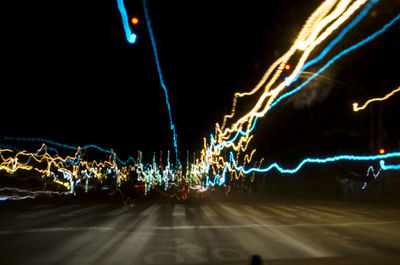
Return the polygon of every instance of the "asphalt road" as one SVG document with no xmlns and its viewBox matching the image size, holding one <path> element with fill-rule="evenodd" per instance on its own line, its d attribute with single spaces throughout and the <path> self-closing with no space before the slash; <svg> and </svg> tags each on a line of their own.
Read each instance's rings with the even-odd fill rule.
<svg viewBox="0 0 400 265">
<path fill-rule="evenodd" d="M 249 256 L 256 254 L 260 255 L 266 264 L 400 264 L 400 212 L 398 207 L 334 202 L 253 201 L 229 200 L 211 196 L 202 201 L 177 201 L 169 198 L 148 200 L 137 203 L 133 207 L 106 201 L 97 202 L 93 201 L 45 202 L 32 203 L 27 207 L 1 208 L 0 217 L 0 264 L 7 264 L 164 264 L 249 264 Z"/>
</svg>

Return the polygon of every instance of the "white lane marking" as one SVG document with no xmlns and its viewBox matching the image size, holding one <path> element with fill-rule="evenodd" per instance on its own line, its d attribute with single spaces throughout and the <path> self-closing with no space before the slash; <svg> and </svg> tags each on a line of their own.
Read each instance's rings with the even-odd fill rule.
<svg viewBox="0 0 400 265">
<path fill-rule="evenodd" d="M 274 228 L 297 227 L 343 227 L 363 225 L 372 225 L 395 224 L 399 224 L 400 222 L 398 219 L 393 221 L 389 221 L 367 222 L 359 222 L 337 223 L 307 223 L 285 224 L 275 224 L 257 223 L 249 224 L 227 225 L 205 225 L 195 226 L 191 225 L 177 226 L 156 226 L 151 229 L 157 230 L 183 230 L 206 229 L 229 229 L 252 228 L 256 228 L 260 227 L 267 228 Z"/>
<path fill-rule="evenodd" d="M 184 216 L 185 214 L 185 212 L 184 205 L 179 204 L 175 204 L 174 207 L 173 214 L 171 215 L 176 216 Z"/>
<path fill-rule="evenodd" d="M 10 230 L 6 230 L 0 231 L 0 234 L 5 234 L 24 233 L 31 233 L 52 232 L 61 232 L 82 231 L 89 231 L 106 232 L 113 231 L 116 229 L 112 227 L 53 227 L 51 228 L 34 228 L 22 230 L 14 230 L 16 231 Z"/>
<path fill-rule="evenodd" d="M 97 204 L 99 205 L 94 205 L 82 208 L 72 211 L 62 214 L 59 216 L 66 217 L 72 217 L 74 216 L 86 214 L 93 211 L 104 207 L 106 205 L 104 204 Z"/>
<path fill-rule="evenodd" d="M 206 205 L 201 205 L 200 207 L 203 213 L 207 216 L 217 216 L 216 212 L 215 214 L 215 211 L 212 210 L 210 206 Z"/>
<path fill-rule="evenodd" d="M 267 206 L 261 206 L 262 208 L 267 209 L 267 210 L 279 215 L 283 216 L 287 218 L 297 218 L 297 216 L 290 214 L 282 210 L 277 209 L 273 207 Z"/>
</svg>

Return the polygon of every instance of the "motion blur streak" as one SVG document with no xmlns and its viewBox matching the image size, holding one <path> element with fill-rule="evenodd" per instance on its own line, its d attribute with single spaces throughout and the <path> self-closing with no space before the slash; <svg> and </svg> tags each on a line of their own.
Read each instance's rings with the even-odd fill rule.
<svg viewBox="0 0 400 265">
<path fill-rule="evenodd" d="M 125 33 L 127 41 L 132 44 L 136 42 L 136 38 L 137 38 L 136 34 L 131 32 L 131 30 L 129 26 L 129 23 L 127 14 L 125 6 L 123 0 L 117 0 L 117 3 L 118 9 L 121 15 L 123 26 Z"/>
<path fill-rule="evenodd" d="M 396 165 L 386 165 L 384 160 L 381 160 L 380 163 L 381 168 L 384 170 L 400 170 L 400 164 Z"/>
<path fill-rule="evenodd" d="M 180 166 L 181 166 L 180 162 L 178 158 L 177 136 L 175 129 L 175 126 L 173 122 L 170 103 L 169 101 L 168 92 L 167 88 L 164 82 L 160 64 L 157 51 L 155 39 L 152 28 L 147 6 L 147 1 L 143 0 L 143 6 L 147 27 L 149 32 L 150 38 L 152 44 L 154 56 L 158 73 L 159 77 L 160 83 L 164 91 L 166 99 L 166 103 L 168 110 L 170 124 L 170 128 L 173 134 L 173 141 L 175 150 L 176 160 Z"/>
<path fill-rule="evenodd" d="M 340 161 L 346 160 L 355 161 L 367 161 L 380 160 L 381 168 L 384 170 L 392 169 L 396 169 L 396 168 L 388 166 L 385 167 L 383 159 L 391 158 L 396 157 L 400 157 L 400 152 L 387 153 L 389 154 L 370 156 L 342 155 L 332 157 L 322 158 L 324 159 L 318 158 L 306 158 L 293 169 L 285 169 L 281 167 L 276 163 L 274 163 L 267 167 L 262 169 L 260 168 L 251 168 L 246 170 L 241 166 L 235 166 L 237 170 L 241 170 L 244 174 L 248 174 L 254 172 L 267 172 L 274 168 L 278 170 L 281 174 L 294 174 L 298 172 L 306 163 L 313 163 L 322 164 Z"/>
<path fill-rule="evenodd" d="M 116 153 L 112 150 L 108 150 L 103 148 L 96 145 L 87 145 L 80 147 L 64 144 L 47 139 L 43 138 L 36 138 L 20 137 L 4 136 L 3 139 L 7 141 L 15 141 L 28 142 L 32 142 L 45 143 L 50 145 L 75 151 L 81 150 L 92 149 L 90 148 L 96 149 L 101 152 L 114 155 L 117 161 L 122 164 L 125 165 L 129 163 L 131 161 L 136 164 L 134 158 L 130 156 L 126 161 L 124 161 L 117 157 Z M 49 147 L 47 145 L 46 149 L 50 151 L 51 150 L 56 150 Z"/>
<path fill-rule="evenodd" d="M 358 107 L 358 103 L 353 103 L 353 111 L 356 112 L 360 110 L 362 110 L 366 108 L 370 103 L 377 101 L 383 101 L 389 98 L 395 94 L 395 93 L 400 92 L 400 85 L 398 88 L 392 91 L 383 97 L 379 98 L 374 98 L 370 99 L 364 103 L 361 107 Z"/>
</svg>

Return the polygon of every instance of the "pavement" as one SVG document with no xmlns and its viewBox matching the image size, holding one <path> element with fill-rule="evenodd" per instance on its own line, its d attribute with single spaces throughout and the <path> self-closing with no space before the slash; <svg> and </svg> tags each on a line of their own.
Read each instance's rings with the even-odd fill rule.
<svg viewBox="0 0 400 265">
<path fill-rule="evenodd" d="M 74 200 L 68 201 L 33 201 L 26 205 L 0 208 L 0 264 L 7 264 L 141 264 L 248 264 L 252 255 L 256 254 L 262 257 L 263 263 L 276 265 L 303 264 L 400 264 L 400 212 L 398 206 L 389 206 L 343 202 L 245 200 L 214 197 L 210 194 L 206 199 L 179 201 L 168 198 L 154 198 L 127 205 L 113 201 Z"/>
</svg>

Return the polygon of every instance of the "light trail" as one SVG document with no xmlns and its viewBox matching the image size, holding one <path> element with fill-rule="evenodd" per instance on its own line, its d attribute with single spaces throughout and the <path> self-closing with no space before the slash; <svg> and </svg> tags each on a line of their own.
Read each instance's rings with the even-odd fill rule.
<svg viewBox="0 0 400 265">
<path fill-rule="evenodd" d="M 124 30 L 125 32 L 126 40 L 131 44 L 135 43 L 137 37 L 135 33 L 132 33 L 129 23 L 127 12 L 123 0 L 117 0 L 117 3 L 118 9 L 120 13 Z"/>
<path fill-rule="evenodd" d="M 146 22 L 147 28 L 149 33 L 154 55 L 156 65 L 158 73 L 161 86 L 163 88 L 165 96 L 166 103 L 168 111 L 169 118 L 170 124 L 170 130 L 172 131 L 173 137 L 173 142 L 175 150 L 175 154 L 177 163 L 181 166 L 181 164 L 178 158 L 178 153 L 177 136 L 174 123 L 173 122 L 171 108 L 169 100 L 168 91 L 168 90 L 164 82 L 164 81 L 159 60 L 157 51 L 155 38 L 153 32 L 150 18 L 147 6 L 147 1 L 143 0 L 143 6 Z"/>
<path fill-rule="evenodd" d="M 392 91 L 383 97 L 379 98 L 374 98 L 370 99 L 364 103 L 361 107 L 358 107 L 358 103 L 353 103 L 353 111 L 356 112 L 364 109 L 371 103 L 377 101 L 383 101 L 389 98 L 395 94 L 395 93 L 400 92 L 400 85 L 398 88 Z"/>
<path fill-rule="evenodd" d="M 374 178 L 375 179 L 379 176 L 382 170 L 382 168 L 378 168 L 380 169 L 375 173 L 374 167 L 372 166 L 370 166 L 367 171 L 366 176 L 367 177 L 369 177 L 372 173 L 372 175 Z"/>
<path fill-rule="evenodd" d="M 381 155 L 367 155 L 363 156 L 361 155 L 340 155 L 331 157 L 323 158 L 307 158 L 298 164 L 295 168 L 291 169 L 285 169 L 280 166 L 276 163 L 274 163 L 269 166 L 265 168 L 256 168 L 244 169 L 243 166 L 235 166 L 236 169 L 242 171 L 245 175 L 253 172 L 265 173 L 275 168 L 278 171 L 283 174 L 294 174 L 298 172 L 304 165 L 308 163 L 317 164 L 322 164 L 336 162 L 345 160 L 346 161 L 371 161 L 380 160 L 382 170 L 395 169 L 388 166 L 386 168 L 384 164 L 384 159 L 396 157 L 400 157 L 400 152 L 392 152 L 394 153 L 389 153 Z"/>
<path fill-rule="evenodd" d="M 0 196 L 0 201 L 11 200 L 33 199 L 39 195 L 68 195 L 71 193 L 67 192 L 49 191 L 37 190 L 33 191 L 31 190 L 21 189 L 9 187 L 2 187 L 4 188 L 0 188 L 0 192 L 8 192 L 26 194 L 30 194 L 28 195 L 21 196 L 15 195 L 6 195 Z"/>
<path fill-rule="evenodd" d="M 380 163 L 381 168 L 384 170 L 400 170 L 400 164 L 394 165 L 386 165 L 384 160 L 381 160 Z"/>
<path fill-rule="evenodd" d="M 381 168 L 377 173 L 373 173 L 375 179 L 379 176 L 381 170 L 396 170 L 400 169 L 400 165 L 390 165 L 386 166 L 384 160 L 390 158 L 400 158 L 400 152 L 396 152 L 384 154 L 376 155 L 340 155 L 331 157 L 321 158 L 306 158 L 299 163 L 296 167 L 292 168 L 283 168 L 277 163 L 273 163 L 268 166 L 264 168 L 256 167 L 246 169 L 242 166 L 237 165 L 236 159 L 234 157 L 233 152 L 230 152 L 230 157 L 229 162 L 225 162 L 225 166 L 221 174 L 216 174 L 212 181 L 208 175 L 206 178 L 206 186 L 213 186 L 218 185 L 220 186 L 225 183 L 226 177 L 226 173 L 234 169 L 246 175 L 256 172 L 257 173 L 266 173 L 274 169 L 283 174 L 295 174 L 299 172 L 304 165 L 309 164 L 324 164 L 337 162 L 342 161 L 374 161 L 379 160 Z M 370 167 L 367 172 L 367 177 L 371 171 L 373 172 L 373 168 Z"/>
<path fill-rule="evenodd" d="M 99 151 L 110 155 L 114 155 L 117 161 L 122 164 L 126 165 L 132 162 L 136 164 L 135 159 L 131 156 L 126 160 L 125 161 L 121 160 L 113 150 L 108 150 L 96 145 L 87 145 L 80 147 L 64 144 L 50 140 L 45 138 L 21 137 L 4 136 L 3 139 L 7 141 L 33 142 L 44 143 L 54 146 L 71 150 L 76 151 L 80 150 L 95 149 Z M 47 146 L 46 147 L 49 151 L 53 151 L 58 154 L 57 150 L 55 148 Z"/>
</svg>

